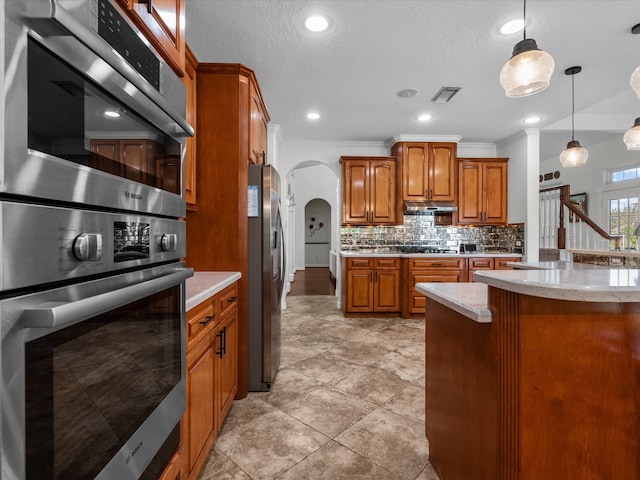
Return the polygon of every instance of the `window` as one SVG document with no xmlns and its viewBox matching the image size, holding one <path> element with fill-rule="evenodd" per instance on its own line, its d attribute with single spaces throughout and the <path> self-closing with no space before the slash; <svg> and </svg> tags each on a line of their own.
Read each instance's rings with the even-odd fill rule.
<svg viewBox="0 0 640 480">
<path fill-rule="evenodd" d="M 639 199 L 636 195 L 632 197 L 615 198 L 609 199 L 609 233 L 613 235 L 622 235 L 620 248 L 624 250 L 637 250 L 638 246 L 638 238 L 632 234 L 634 227 L 638 224 L 639 218 L 638 213 Z M 611 248 L 614 249 L 614 243 L 611 241 Z"/>
<path fill-rule="evenodd" d="M 610 172 L 610 183 L 614 183 L 619 182 L 640 179 L 640 166 L 636 166 L 632 167 L 628 167 L 620 169 L 612 170 Z"/>
</svg>

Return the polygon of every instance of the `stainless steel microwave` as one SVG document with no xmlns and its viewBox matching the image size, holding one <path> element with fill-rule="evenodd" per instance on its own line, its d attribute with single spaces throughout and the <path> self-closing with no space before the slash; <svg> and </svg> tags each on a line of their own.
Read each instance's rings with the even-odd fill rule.
<svg viewBox="0 0 640 480">
<path fill-rule="evenodd" d="M 178 217 L 183 217 L 186 213 L 182 186 L 185 137 L 194 134 L 186 119 L 186 92 L 181 80 L 150 46 L 137 33 L 126 17 L 113 2 L 106 0 L 30 0 L 26 2 L 5 1 L 5 60 L 3 72 L 3 115 L 4 121 L 0 178 L 0 195 L 35 198 L 44 203 L 61 203 Z"/>
</svg>

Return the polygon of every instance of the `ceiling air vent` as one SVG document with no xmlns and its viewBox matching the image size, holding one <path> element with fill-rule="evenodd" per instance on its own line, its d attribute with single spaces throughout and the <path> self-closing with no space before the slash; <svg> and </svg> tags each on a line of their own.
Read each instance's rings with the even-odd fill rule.
<svg viewBox="0 0 640 480">
<path fill-rule="evenodd" d="M 449 102 L 452 98 L 462 87 L 449 87 L 443 86 L 436 94 L 430 101 L 436 102 L 443 103 Z"/>
</svg>

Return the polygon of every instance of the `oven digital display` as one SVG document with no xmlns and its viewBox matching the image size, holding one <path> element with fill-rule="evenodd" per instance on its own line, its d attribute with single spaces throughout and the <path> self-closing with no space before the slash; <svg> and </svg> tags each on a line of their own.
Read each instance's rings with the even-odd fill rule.
<svg viewBox="0 0 640 480">
<path fill-rule="evenodd" d="M 150 223 L 128 222 L 114 222 L 114 262 L 120 262 L 133 260 L 146 259 L 150 257 L 149 239 Z"/>
</svg>

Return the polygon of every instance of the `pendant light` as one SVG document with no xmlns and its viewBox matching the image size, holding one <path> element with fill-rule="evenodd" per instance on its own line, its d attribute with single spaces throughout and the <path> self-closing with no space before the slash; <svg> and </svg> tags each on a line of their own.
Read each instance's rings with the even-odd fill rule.
<svg viewBox="0 0 640 480">
<path fill-rule="evenodd" d="M 639 99 L 640 97 L 640 66 L 638 66 L 631 75 L 630 80 L 630 86 L 636 93 Z M 631 34 L 640 34 L 640 24 L 635 24 L 631 29 Z"/>
<path fill-rule="evenodd" d="M 582 71 L 580 66 L 574 66 L 565 70 L 565 75 L 571 75 L 572 83 L 572 111 L 571 115 L 572 129 L 572 137 L 571 141 L 567 143 L 567 147 L 559 156 L 560 161 L 564 167 L 572 167 L 584 165 L 588 158 L 588 153 L 587 149 L 581 146 L 579 142 L 574 139 L 574 114 L 575 106 L 574 83 L 574 75 Z"/>
<path fill-rule="evenodd" d="M 624 134 L 623 140 L 628 150 L 640 150 L 640 117 L 635 119 L 634 125 Z"/>
<path fill-rule="evenodd" d="M 524 0 L 524 18 L 525 26 L 523 32 L 523 39 L 514 46 L 512 56 L 503 67 L 500 74 L 500 83 L 504 89 L 507 97 L 522 97 L 534 94 L 547 88 L 554 69 L 554 61 L 550 54 L 538 49 L 535 39 L 526 39 L 526 0 Z"/>
</svg>

